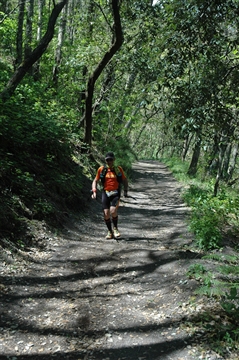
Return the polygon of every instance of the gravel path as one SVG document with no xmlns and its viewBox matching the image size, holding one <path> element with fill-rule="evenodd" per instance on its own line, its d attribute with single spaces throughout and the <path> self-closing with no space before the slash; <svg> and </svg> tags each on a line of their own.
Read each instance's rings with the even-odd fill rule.
<svg viewBox="0 0 239 360">
<path fill-rule="evenodd" d="M 190 301 L 197 282 L 186 277 L 187 268 L 201 256 L 188 250 L 193 236 L 187 231 L 186 218 L 188 210 L 180 198 L 180 187 L 165 166 L 155 161 L 142 161 L 134 164 L 134 181 L 129 190 L 130 197 L 122 200 L 119 212 L 119 226 L 122 236 L 120 240 L 105 240 L 106 230 L 102 217 L 100 200 L 91 201 L 84 218 L 71 224 L 62 234 L 46 234 L 48 244 L 44 251 L 28 254 L 34 261 L 25 260 L 18 264 L 5 262 L 0 280 L 1 299 L 0 350 L 0 359 L 18 360 L 23 359 L 47 360 L 52 359 L 97 360 L 123 360 L 216 359 L 211 351 L 202 356 L 199 350 L 200 333 L 195 337 L 187 326 L 188 319 L 193 317 L 200 309 L 200 298 L 196 307 Z"/>
</svg>

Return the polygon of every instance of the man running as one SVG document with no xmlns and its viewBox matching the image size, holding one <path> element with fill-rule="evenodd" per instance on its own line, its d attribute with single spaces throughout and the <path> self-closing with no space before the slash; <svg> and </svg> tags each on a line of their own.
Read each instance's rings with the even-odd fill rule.
<svg viewBox="0 0 239 360">
<path fill-rule="evenodd" d="M 105 157 L 105 160 L 107 165 L 99 167 L 97 171 L 96 176 L 92 183 L 92 198 L 96 200 L 97 183 L 100 179 L 103 185 L 102 198 L 102 207 L 104 214 L 104 220 L 108 230 L 107 239 L 119 238 L 120 234 L 118 230 L 118 211 L 120 196 L 120 184 L 123 183 L 124 187 L 124 196 L 127 197 L 128 187 L 128 181 L 125 175 L 123 170 L 121 166 L 115 167 L 114 165 L 115 157 L 113 152 L 108 152 Z M 113 222 L 113 230 L 112 228 L 112 224 Z M 111 221 L 112 216 L 112 223 Z"/>
</svg>

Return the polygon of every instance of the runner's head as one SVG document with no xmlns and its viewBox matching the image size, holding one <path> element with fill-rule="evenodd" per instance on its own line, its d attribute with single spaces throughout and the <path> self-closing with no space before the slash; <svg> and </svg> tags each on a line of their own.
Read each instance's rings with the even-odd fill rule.
<svg viewBox="0 0 239 360">
<path fill-rule="evenodd" d="M 112 152 L 108 152 L 105 157 L 105 159 L 106 163 L 110 166 L 112 166 L 113 163 L 115 159 L 114 153 Z"/>
</svg>

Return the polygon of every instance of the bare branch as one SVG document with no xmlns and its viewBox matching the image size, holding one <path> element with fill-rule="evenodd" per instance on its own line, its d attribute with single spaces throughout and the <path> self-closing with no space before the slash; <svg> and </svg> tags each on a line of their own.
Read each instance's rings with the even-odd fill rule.
<svg viewBox="0 0 239 360">
<path fill-rule="evenodd" d="M 63 8 L 66 4 L 68 0 L 63 0 L 54 7 L 50 16 L 48 23 L 47 29 L 45 34 L 40 41 L 38 45 L 26 59 L 22 63 L 17 69 L 3 91 L 0 93 L 0 97 L 4 102 L 8 98 L 12 96 L 16 88 L 21 81 L 32 66 L 43 54 L 46 50 L 48 45 L 52 39 L 54 35 L 55 24 L 60 13 Z"/>
<path fill-rule="evenodd" d="M 0 24 L 2 24 L 6 18 L 7 18 L 19 7 L 19 3 L 15 8 L 12 9 L 9 13 L 4 15 L 2 19 L 0 20 Z"/>
</svg>

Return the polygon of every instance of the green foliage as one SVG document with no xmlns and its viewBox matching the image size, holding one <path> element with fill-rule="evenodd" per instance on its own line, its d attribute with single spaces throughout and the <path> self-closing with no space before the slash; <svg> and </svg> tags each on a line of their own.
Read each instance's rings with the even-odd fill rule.
<svg viewBox="0 0 239 360">
<path fill-rule="evenodd" d="M 237 264 L 238 260 L 239 260 L 238 256 L 234 255 L 230 255 L 213 253 L 211 254 L 205 255 L 203 258 L 205 259 L 218 261 L 218 262 L 223 260 L 223 262 L 231 264 Z"/>
<path fill-rule="evenodd" d="M 237 359 L 237 357 L 239 346 L 239 333 L 237 325 L 237 318 L 234 319 L 227 314 L 222 310 L 214 307 L 209 310 L 202 311 L 194 318 L 194 322 L 190 323 L 192 332 L 196 332 L 205 334 L 205 343 L 201 344 L 205 350 L 209 350 L 208 352 L 214 351 L 217 355 L 224 359 Z"/>
<path fill-rule="evenodd" d="M 197 243 L 200 248 L 209 250 L 210 249 L 219 248 L 221 244 L 222 237 L 221 230 L 223 225 L 220 221 L 220 218 L 209 208 L 207 203 L 205 203 L 199 208 L 201 209 L 196 208 L 193 212 L 191 217 L 190 228 L 195 234 L 197 241 Z"/>
<path fill-rule="evenodd" d="M 227 314 L 228 314 L 235 317 L 236 318 L 238 318 L 239 314 L 239 304 L 238 287 L 239 284 L 237 283 L 238 284 L 233 284 L 233 286 L 229 288 L 229 291 L 226 291 L 223 301 L 222 300 L 221 305 Z"/>
<path fill-rule="evenodd" d="M 17 21 L 11 18 L 2 12 L 0 12 L 0 28 L 1 48 L 3 52 L 4 50 L 5 54 L 7 54 L 12 53 L 13 49 L 13 45 L 15 42 L 15 35 L 17 27 Z"/>
<path fill-rule="evenodd" d="M 201 285 L 200 288 L 195 291 L 195 293 L 202 295 L 213 296 L 220 296 L 222 293 L 221 286 L 221 282 L 219 282 L 214 278 L 214 274 L 206 269 L 204 265 L 198 264 L 194 264 L 189 267 L 189 268 L 187 272 L 187 276 L 191 278 L 195 278 L 196 280 L 200 281 Z"/>
<path fill-rule="evenodd" d="M 109 136 L 104 144 L 100 147 L 98 143 L 99 152 L 102 154 L 102 161 L 104 158 L 105 154 L 109 151 L 113 151 L 115 155 L 116 160 L 115 161 L 115 165 L 118 166 L 118 165 L 122 166 L 128 178 L 129 176 L 130 178 L 130 173 L 132 168 L 132 164 L 136 157 L 132 150 L 130 145 L 125 138 L 121 137 L 111 137 Z"/>
<path fill-rule="evenodd" d="M 185 184 L 184 190 L 182 195 L 184 200 L 191 209 L 190 224 L 190 229 L 195 233 L 197 244 L 202 249 L 207 250 L 221 247 L 224 230 L 227 225 L 230 229 L 231 233 L 237 234 L 238 232 L 239 219 L 238 214 L 239 202 L 239 198 L 237 194 L 228 191 L 226 187 L 221 187 L 221 190 L 218 196 L 213 196 L 213 186 L 214 181 L 210 180 L 202 182 L 199 177 L 193 180 L 186 176 L 187 163 L 180 161 L 177 157 L 163 158 L 164 163 L 166 163 L 172 171 L 176 178 Z"/>
<path fill-rule="evenodd" d="M 24 224 L 23 217 L 31 219 L 44 219 L 52 224 L 58 221 L 62 212 L 66 212 L 67 208 L 78 209 L 82 195 L 83 177 L 81 168 L 72 161 L 74 150 L 69 133 L 67 135 L 67 127 L 57 121 L 57 117 L 45 111 L 41 107 L 36 108 L 36 104 L 29 93 L 27 100 L 23 103 L 18 95 L 13 98 L 1 108 L 0 119 L 0 199 L 2 206 L 0 212 L 1 234 L 10 237 L 14 234 L 22 233 Z"/>
<path fill-rule="evenodd" d="M 126 139 L 118 137 L 119 138 L 113 139 L 109 139 L 107 146 L 104 148 L 104 152 L 111 151 L 111 149 L 114 153 L 116 158 L 115 164 L 118 165 L 122 166 L 126 173 L 129 174 L 132 167 L 132 163 L 135 159 L 135 155 L 133 153 L 129 143 L 128 143 Z"/>
<path fill-rule="evenodd" d="M 139 158 L 157 158 L 165 154 L 170 157 L 168 163 L 175 177 L 185 184 L 184 200 L 192 208 L 191 228 L 194 232 L 198 246 L 206 250 L 220 247 L 226 226 L 235 234 L 239 227 L 238 211 L 239 196 L 220 189 L 219 197 L 213 197 L 213 183 L 202 183 L 199 178 L 188 179 L 186 175 L 188 164 L 174 157 L 180 156 L 188 136 L 190 140 L 186 158 L 191 158 L 195 140 L 194 136 L 198 128 L 202 129 L 202 155 L 204 159 L 217 160 L 219 153 L 213 138 L 226 134 L 228 139 L 237 141 L 238 135 L 233 129 L 238 129 L 237 103 L 239 98 L 237 93 L 239 74 L 238 70 L 237 1 L 219 1 L 209 6 L 205 1 L 182 1 L 160 2 L 151 7 L 150 2 L 122 2 L 120 9 L 125 40 L 123 46 L 94 86 L 93 145 L 103 157 L 109 149 L 115 152 L 117 164 L 122 165 L 128 176 L 136 153 Z M 83 187 L 82 171 L 89 176 L 93 173 L 94 164 L 89 156 L 80 154 L 78 149 L 84 150 L 81 140 L 84 129 L 77 127 L 84 110 L 84 93 L 88 77 L 109 48 L 112 40 L 112 16 L 108 2 L 89 2 L 81 3 L 81 9 L 72 3 L 66 25 L 61 55 L 57 85 L 52 82 L 52 69 L 55 63 L 56 35 L 41 59 L 39 81 L 35 82 L 30 75 L 24 78 L 11 101 L 0 106 L 0 214 L 1 234 L 17 239 L 18 246 L 24 246 L 20 234 L 24 229 L 24 219 L 45 219 L 51 223 L 69 207 L 79 209 Z M 238 272 L 235 268 L 239 259 L 225 258 L 218 268 L 221 275 L 231 281 L 216 281 L 213 274 L 199 264 L 190 268 L 189 275 L 198 279 L 202 284 L 201 293 L 222 298 L 222 305 L 227 313 L 238 315 L 236 306 L 238 301 L 236 292 Z M 0 88 L 4 87 L 12 75 L 15 53 L 18 7 L 7 15 L 0 13 Z M 238 330 L 227 327 L 217 336 L 231 346 L 238 335 Z M 44 7 L 42 34 L 44 33 L 52 5 Z M 32 34 L 36 34 L 38 23 L 38 14 L 35 1 Z M 24 38 L 26 21 L 24 22 L 23 37 L 23 49 L 26 42 Z M 217 262 L 221 261 L 217 254 L 212 254 Z"/>
<path fill-rule="evenodd" d="M 184 199 L 192 208 L 190 227 L 194 232 L 199 246 L 200 247 L 207 250 L 220 247 L 222 238 L 223 231 L 226 225 L 231 225 L 238 217 L 237 213 L 238 205 L 238 196 L 232 199 L 229 194 L 222 193 L 217 197 L 211 196 L 210 185 L 208 190 L 199 188 L 193 185 L 184 193 Z"/>
<path fill-rule="evenodd" d="M 187 274 L 189 277 L 193 277 L 198 280 L 202 278 L 203 274 L 205 274 L 206 270 L 206 269 L 203 265 L 199 264 L 194 264 L 190 266 L 187 272 Z"/>
<path fill-rule="evenodd" d="M 222 240 L 226 233 L 224 228 L 228 227 L 230 231 L 229 235 L 236 234 L 235 229 L 238 228 L 238 195 L 224 187 L 221 187 L 218 197 L 213 197 L 213 181 L 202 182 L 199 177 L 192 180 L 183 175 L 185 171 L 179 160 L 172 158 L 166 161 L 176 178 L 181 180 L 185 186 L 183 197 L 184 201 L 191 207 L 190 227 L 195 233 L 197 245 L 204 250 L 208 251 L 222 246 Z M 238 293 L 239 283 L 239 268 L 238 263 L 239 259 L 238 255 L 229 255 L 217 252 L 207 254 L 201 259 L 213 263 L 210 267 L 210 271 L 206 266 L 199 263 L 194 264 L 189 267 L 187 274 L 190 278 L 194 278 L 201 283 L 199 287 L 195 292 L 199 295 L 216 298 L 223 310 L 223 316 L 226 316 L 226 326 L 221 321 L 216 325 L 218 329 L 211 334 L 211 347 L 221 354 L 225 354 L 225 348 L 229 347 L 232 351 L 239 349 L 239 333 L 237 324 L 237 320 L 239 316 L 239 297 Z M 210 319 L 204 318 L 204 314 L 199 314 L 200 320 L 206 332 L 211 332 L 210 325 Z M 212 328 L 215 330 L 215 323 Z"/>
<path fill-rule="evenodd" d="M 169 167 L 176 179 L 183 182 L 188 180 L 188 178 L 186 174 L 187 173 L 188 165 L 186 162 L 181 161 L 178 157 L 174 156 L 170 157 L 162 157 L 161 160 L 164 163 Z"/>
<path fill-rule="evenodd" d="M 5 82 L 9 79 L 10 69 L 10 65 L 5 63 L 1 61 L 1 58 L 0 61 L 0 84 Z"/>
<path fill-rule="evenodd" d="M 226 316 L 226 325 L 220 322 L 217 331 L 220 337 L 219 341 L 214 335 L 212 347 L 216 346 L 219 353 L 223 353 L 223 346 L 228 346 L 232 349 L 237 349 L 239 346 L 239 332 L 237 326 L 237 320 L 239 316 L 239 296 L 238 292 L 239 282 L 239 268 L 238 263 L 239 257 L 235 255 L 231 256 L 231 255 L 218 254 L 212 253 L 214 254 L 208 254 L 202 258 L 207 260 L 209 262 L 216 262 L 220 263 L 216 270 L 210 271 L 204 266 L 198 263 L 190 266 L 186 274 L 191 278 L 194 278 L 200 282 L 200 287 L 195 292 L 200 295 L 205 295 L 209 297 L 215 297 L 219 300 L 220 305 L 224 312 L 223 316 Z M 208 326 L 209 321 L 207 321 L 205 326 Z M 204 316 L 200 315 L 201 319 Z"/>
</svg>

